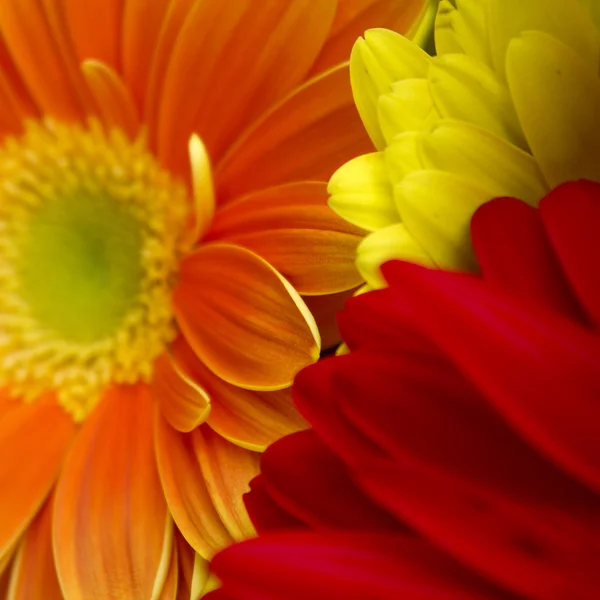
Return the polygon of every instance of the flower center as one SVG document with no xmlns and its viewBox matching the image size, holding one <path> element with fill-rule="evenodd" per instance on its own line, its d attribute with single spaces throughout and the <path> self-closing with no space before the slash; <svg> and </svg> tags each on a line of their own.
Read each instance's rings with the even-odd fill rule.
<svg viewBox="0 0 600 600">
<path fill-rule="evenodd" d="M 31 402 L 45 392 L 56 392 L 59 402 L 78 420 L 82 420 L 94 406 L 102 390 L 111 383 L 132 383 L 149 380 L 155 360 L 175 334 L 170 299 L 181 251 L 181 239 L 190 204 L 183 183 L 173 181 L 146 150 L 143 138 L 131 143 L 118 131 L 106 132 L 93 120 L 88 128 L 50 123 L 32 123 L 20 139 L 9 138 L 0 149 L 0 387 L 6 387 L 12 395 Z"/>
</svg>

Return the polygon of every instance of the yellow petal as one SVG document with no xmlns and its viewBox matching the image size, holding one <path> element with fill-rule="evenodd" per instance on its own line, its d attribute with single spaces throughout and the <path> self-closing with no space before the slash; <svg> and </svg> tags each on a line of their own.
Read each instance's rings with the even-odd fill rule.
<svg viewBox="0 0 600 600">
<path fill-rule="evenodd" d="M 382 133 L 388 145 L 398 134 L 408 131 L 419 130 L 428 130 L 441 116 L 434 106 L 433 100 L 431 95 L 429 82 L 425 79 L 412 78 L 403 80 L 392 85 L 393 92 L 379 96 L 378 117 Z"/>
<path fill-rule="evenodd" d="M 512 196 L 535 205 L 548 190 L 545 180 L 535 160 L 532 156 L 503 139 L 475 126 L 455 121 L 443 121 L 429 133 L 423 133 L 420 137 L 419 150 L 421 158 L 426 168 L 446 171 L 465 177 L 488 191 L 491 196 Z"/>
<path fill-rule="evenodd" d="M 373 288 L 384 288 L 386 284 L 379 267 L 388 260 L 397 259 L 404 260 L 428 266 L 434 266 L 434 263 L 422 247 L 403 224 L 396 224 L 373 233 L 366 237 L 357 250 L 357 267 L 366 280 L 367 284 Z"/>
<path fill-rule="evenodd" d="M 210 158 L 204 144 L 198 135 L 194 134 L 189 141 L 189 150 L 195 211 L 194 212 L 194 225 L 191 232 L 191 241 L 195 242 L 206 232 L 210 225 L 215 212 L 215 195 Z"/>
<path fill-rule="evenodd" d="M 533 154 L 551 188 L 564 181 L 585 178 L 600 182 L 600 136 L 597 131 L 600 120 L 600 81 L 596 72 L 573 50 L 563 43 L 546 34 L 535 32 L 529 32 L 511 42 L 507 57 L 507 75 L 516 110 Z"/>
<path fill-rule="evenodd" d="M 351 223 L 368 231 L 373 231 L 392 224 L 398 221 L 399 217 L 394 204 L 393 193 L 389 180 L 383 153 L 370 153 L 358 157 L 349 161 L 334 173 L 329 182 L 328 190 L 330 194 L 329 205 L 336 213 Z"/>
<path fill-rule="evenodd" d="M 391 31 L 382 29 L 374 29 L 366 32 L 364 38 L 357 40 L 351 53 L 350 66 L 350 77 L 356 106 L 366 128 L 376 147 L 380 149 L 385 146 L 385 140 L 378 121 L 378 102 L 381 95 L 390 92 L 393 83 L 405 78 L 417 78 L 426 76 L 430 58 L 422 49 L 402 36 Z"/>
<path fill-rule="evenodd" d="M 422 136 L 422 132 L 418 131 L 404 133 L 396 137 L 385 151 L 384 156 L 389 178 L 393 187 L 401 182 L 407 174 L 424 169 L 424 164 L 421 158 L 419 146 Z"/>
<path fill-rule="evenodd" d="M 518 0 L 489 0 L 488 24 L 489 28 L 489 38 L 494 66 L 500 77 L 504 74 L 507 49 L 512 39 L 525 31 L 537 31 L 547 33 L 567 45 L 593 68 L 597 69 L 600 56 L 600 40 L 593 24 L 578 0 Z"/>
<path fill-rule="evenodd" d="M 510 141 L 523 148 L 528 148 L 512 104 L 508 90 L 489 67 L 472 57 L 461 54 L 453 54 L 433 59 L 429 75 L 429 86 L 435 107 L 443 117 L 460 120 L 480 126 Z"/>
<path fill-rule="evenodd" d="M 406 227 L 425 251 L 440 268 L 455 270 L 471 270 L 476 268 L 470 237 L 470 223 L 472 215 L 479 206 L 493 198 L 488 191 L 466 179 L 453 174 L 437 171 L 420 171 L 409 175 L 395 189 L 397 203 Z"/>
<path fill-rule="evenodd" d="M 442 0 L 439 5 L 435 26 L 435 36 L 436 48 L 438 55 L 442 55 L 454 53 L 464 53 L 489 66 L 492 65 L 488 36 L 486 29 L 486 5 L 488 0 L 480 0 L 461 2 L 459 11 L 449 0 Z"/>
</svg>

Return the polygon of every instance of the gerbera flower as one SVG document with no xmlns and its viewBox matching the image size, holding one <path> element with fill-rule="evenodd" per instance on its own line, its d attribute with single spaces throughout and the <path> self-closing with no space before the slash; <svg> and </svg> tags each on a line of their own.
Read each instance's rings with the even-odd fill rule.
<svg viewBox="0 0 600 600">
<path fill-rule="evenodd" d="M 352 103 L 345 57 L 360 31 L 379 22 L 404 32 L 415 28 L 425 11 L 424 1 L 334 0 L 292 0 L 268 2 L 195 0 L 64 0 L 5 0 L 0 7 L 0 415 L 0 566 L 12 598 L 156 598 L 199 593 L 203 584 L 203 561 L 216 549 L 254 533 L 240 498 L 248 480 L 257 472 L 258 451 L 283 434 L 305 426 L 290 400 L 289 387 L 296 372 L 319 357 L 320 335 L 309 306 L 313 299 L 327 337 L 334 303 L 361 281 L 351 262 L 358 235 L 327 209 L 325 181 L 339 164 L 369 147 Z"/>
<path fill-rule="evenodd" d="M 498 199 L 479 209 L 473 220 L 473 243 L 483 276 L 447 272 L 396 261 L 383 265 L 389 287 L 352 298 L 340 316 L 342 334 L 352 349 L 349 355 L 328 359 L 301 372 L 295 382 L 295 400 L 314 429 L 286 436 L 267 450 L 262 460 L 262 473 L 253 483 L 247 504 L 262 537 L 228 548 L 211 563 L 224 586 L 210 598 L 343 598 L 545 599 L 596 599 L 600 588 L 600 457 L 597 434 L 600 419 L 600 288 L 597 276 L 597 234 L 600 227 L 600 185 L 588 181 L 561 185 L 541 202 L 539 211 L 515 199 Z"/>
<path fill-rule="evenodd" d="M 437 14 L 435 36 L 437 55 L 432 58 L 404 37 L 385 30 L 371 30 L 354 47 L 351 62 L 351 77 L 356 103 L 366 127 L 379 151 L 351 160 L 330 179 L 331 205 L 341 216 L 371 232 L 358 248 L 357 267 L 373 287 L 383 284 L 378 267 L 389 258 L 401 258 L 431 266 L 465 269 L 475 268 L 467 227 L 474 209 L 497 196 L 516 196 L 533 205 L 549 190 L 562 182 L 584 178 L 600 181 L 600 136 L 598 128 L 600 105 L 600 14 L 594 2 L 571 0 L 441 0 Z"/>
</svg>

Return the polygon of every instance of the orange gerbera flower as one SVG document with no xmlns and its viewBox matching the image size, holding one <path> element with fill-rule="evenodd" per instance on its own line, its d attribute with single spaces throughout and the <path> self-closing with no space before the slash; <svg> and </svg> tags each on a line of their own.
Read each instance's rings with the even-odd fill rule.
<svg viewBox="0 0 600 600">
<path fill-rule="evenodd" d="M 333 305 L 360 282 L 352 264 L 358 233 L 327 210 L 326 180 L 338 165 L 370 148 L 353 105 L 345 59 L 356 36 L 374 24 L 407 31 L 423 17 L 425 0 L 285 0 L 260 3 L 250 0 L 4 0 L 0 7 L 0 350 L 0 566 L 11 598 L 171 598 L 198 595 L 204 584 L 203 560 L 217 549 L 254 533 L 239 496 L 257 469 L 257 453 L 277 437 L 304 426 L 289 398 L 289 386 L 296 372 L 319 357 L 320 335 L 310 304 L 330 337 Z"/>
</svg>

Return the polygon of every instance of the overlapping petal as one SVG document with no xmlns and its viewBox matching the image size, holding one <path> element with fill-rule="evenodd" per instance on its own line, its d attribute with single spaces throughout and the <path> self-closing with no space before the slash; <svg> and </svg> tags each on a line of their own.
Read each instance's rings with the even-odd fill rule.
<svg viewBox="0 0 600 600">
<path fill-rule="evenodd" d="M 240 245 L 254 252 L 266 260 L 290 282 L 298 293 L 306 295 L 331 294 L 357 287 L 362 281 L 353 264 L 353 255 L 363 232 L 346 223 L 327 207 L 326 183 L 302 182 L 265 189 L 240 199 L 226 206 L 218 212 L 206 240 L 219 240 Z"/>
<path fill-rule="evenodd" d="M 5 391 L 0 391 L 0 448 L 3 459 L 0 464 L 0 481 L 4 492 L 1 496 L 2 518 L 0 522 L 0 564 L 10 557 L 18 540 L 44 502 L 56 481 L 65 455 L 74 437 L 76 428 L 71 419 L 56 402 L 53 397 L 42 398 L 35 404 L 25 404 L 15 399 L 9 398 Z"/>
<path fill-rule="evenodd" d="M 145 385 L 112 388 L 82 427 L 67 457 L 55 495 L 53 530 L 55 558 L 62 589 L 67 598 L 85 597 L 89 590 L 105 599 L 140 596 L 150 597 L 161 592 L 165 582 L 171 558 L 173 529 L 155 463 L 152 429 L 153 404 Z"/>
<path fill-rule="evenodd" d="M 227 383 L 212 373 L 198 358 L 184 339 L 180 338 L 172 347 L 174 359 L 182 370 L 197 382 L 212 400 L 210 415 L 208 421 L 211 427 L 226 439 L 239 446 L 256 451 L 262 451 L 270 444 L 282 436 L 304 428 L 306 424 L 293 405 L 290 388 L 273 391 L 260 391 L 246 390 Z"/>
<path fill-rule="evenodd" d="M 320 346 L 319 334 L 314 319 L 297 293 L 278 272 L 259 256 L 239 246 L 223 243 L 205 244 L 182 261 L 180 281 L 174 295 L 175 309 L 181 329 L 199 358 L 217 375 L 229 383 L 248 389 L 276 390 L 289 386 L 296 372 L 318 358 Z"/>
</svg>

